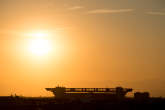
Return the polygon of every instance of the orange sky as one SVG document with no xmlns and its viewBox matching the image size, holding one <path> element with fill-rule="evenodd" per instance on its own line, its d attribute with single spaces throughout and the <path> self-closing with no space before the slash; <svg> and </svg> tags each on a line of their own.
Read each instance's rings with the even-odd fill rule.
<svg viewBox="0 0 165 110">
<path fill-rule="evenodd" d="M 52 95 L 43 89 L 47 87 L 54 87 L 59 84 L 68 87 L 117 87 L 115 86 L 131 87 L 137 91 L 149 91 L 154 96 L 165 96 L 165 86 L 163 85 L 165 82 L 165 70 L 163 65 L 165 65 L 165 20 L 165 8 L 163 0 L 157 0 L 143 1 L 135 0 L 134 2 L 131 0 L 120 0 L 117 2 L 114 0 L 1 0 L 0 3 L 0 60 L 0 86 L 1 88 L 0 95 L 6 95 L 15 94 L 27 96 L 43 96 Z M 31 40 L 38 39 L 37 34 L 39 32 L 39 39 L 44 39 L 38 46 L 42 49 L 45 48 L 47 53 L 39 55 L 32 53 L 38 49 L 27 50 L 33 48 L 36 43 L 32 46 Z M 47 42 L 45 47 L 45 40 Z M 43 36 L 41 35 L 46 32 Z M 46 50 L 52 48 L 48 51 Z"/>
</svg>

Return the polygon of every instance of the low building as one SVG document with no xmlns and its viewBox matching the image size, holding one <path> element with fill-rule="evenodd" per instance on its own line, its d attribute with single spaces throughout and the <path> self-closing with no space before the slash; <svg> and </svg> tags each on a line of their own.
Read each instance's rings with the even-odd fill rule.
<svg viewBox="0 0 165 110">
<path fill-rule="evenodd" d="M 138 100 L 143 100 L 151 98 L 150 97 L 150 96 L 149 92 L 135 92 L 134 94 L 134 98 Z"/>
<path fill-rule="evenodd" d="M 90 97 L 90 99 L 94 98 L 92 99 L 108 99 L 112 98 L 110 99 L 119 98 L 124 98 L 127 93 L 132 91 L 132 88 L 124 88 L 120 87 L 112 88 L 69 88 L 61 87 L 57 87 L 55 88 L 44 88 L 48 91 L 52 92 L 55 96 L 55 98 L 60 99 L 68 98 L 71 99 L 86 99 L 84 98 L 89 99 Z"/>
</svg>

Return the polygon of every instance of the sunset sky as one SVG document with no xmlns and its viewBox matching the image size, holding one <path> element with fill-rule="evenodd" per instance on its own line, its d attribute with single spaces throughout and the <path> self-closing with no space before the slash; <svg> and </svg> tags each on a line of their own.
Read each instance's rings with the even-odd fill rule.
<svg viewBox="0 0 165 110">
<path fill-rule="evenodd" d="M 165 0 L 0 0 L 0 88 L 0 95 L 8 95 L 15 94 L 26 96 L 48 96 L 53 95 L 43 88 L 50 87 L 54 87 L 58 85 L 69 87 L 113 87 L 120 86 L 133 88 L 135 92 L 138 91 L 149 91 L 152 96 L 165 96 Z"/>
</svg>

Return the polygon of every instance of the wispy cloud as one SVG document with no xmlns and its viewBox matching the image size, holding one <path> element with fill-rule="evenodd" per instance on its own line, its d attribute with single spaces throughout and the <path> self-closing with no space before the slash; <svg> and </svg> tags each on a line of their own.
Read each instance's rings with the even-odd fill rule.
<svg viewBox="0 0 165 110">
<path fill-rule="evenodd" d="M 84 8 L 85 7 L 79 6 L 72 6 L 74 7 L 70 7 L 69 10 L 76 10 Z"/>
<path fill-rule="evenodd" d="M 94 9 L 96 10 L 91 10 L 86 13 L 93 14 L 105 14 L 118 13 L 131 12 L 135 10 L 133 9 Z"/>
<path fill-rule="evenodd" d="M 154 15 L 165 15 L 165 12 L 160 12 L 156 11 L 158 12 L 154 11 L 149 11 L 151 12 L 147 12 L 147 14 Z"/>
</svg>

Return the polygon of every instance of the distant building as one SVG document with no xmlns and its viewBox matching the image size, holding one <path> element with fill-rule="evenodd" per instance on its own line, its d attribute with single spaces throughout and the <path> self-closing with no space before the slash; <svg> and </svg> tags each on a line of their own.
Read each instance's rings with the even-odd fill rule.
<svg viewBox="0 0 165 110">
<path fill-rule="evenodd" d="M 135 93 L 134 94 L 134 98 L 138 100 L 143 100 L 151 98 L 150 97 L 150 96 L 149 92 L 137 92 Z"/>
<path fill-rule="evenodd" d="M 44 88 L 48 91 L 52 91 L 55 96 L 55 98 L 61 99 L 65 98 L 74 99 L 86 99 L 84 98 L 89 99 L 105 99 L 120 98 L 124 98 L 127 93 L 132 91 L 132 89 L 130 88 L 124 88 L 120 87 L 112 88 L 69 88 L 61 87 L 58 87 L 54 88 Z"/>
</svg>

